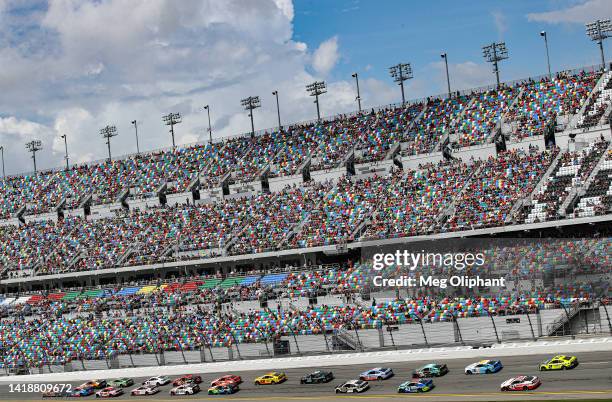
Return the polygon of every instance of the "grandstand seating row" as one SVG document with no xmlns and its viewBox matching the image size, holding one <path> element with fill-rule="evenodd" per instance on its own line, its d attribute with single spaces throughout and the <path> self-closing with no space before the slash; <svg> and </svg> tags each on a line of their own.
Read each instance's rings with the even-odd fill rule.
<svg viewBox="0 0 612 402">
<path fill-rule="evenodd" d="M 395 144 L 403 143 L 402 152 L 406 155 L 431 152 L 438 149 L 448 134 L 457 135 L 454 147 L 464 147 L 492 141 L 495 128 L 504 124 L 512 127 L 510 135 L 515 138 L 540 135 L 560 116 L 572 115 L 578 112 L 601 77 L 601 73 L 560 74 L 552 80 L 526 81 L 495 89 L 447 98 L 430 98 L 422 102 L 354 115 L 342 115 L 325 122 L 291 126 L 281 131 L 272 131 L 253 137 L 236 137 L 212 144 L 202 144 L 130 156 L 120 159 L 72 166 L 69 170 L 44 171 L 37 174 L 12 176 L 0 181 L 0 219 L 7 219 L 23 209 L 27 215 L 50 212 L 56 208 L 74 209 L 90 201 L 93 205 L 113 203 L 128 190 L 131 197 L 149 197 L 164 189 L 167 194 L 182 193 L 192 188 L 209 189 L 218 187 L 222 179 L 231 184 L 257 180 L 260 175 L 275 177 L 299 174 L 298 169 L 308 160 L 311 172 L 338 167 L 353 152 L 357 163 L 376 162 L 390 157 Z"/>
<path fill-rule="evenodd" d="M 209 204 L 164 206 L 142 210 L 118 211 L 112 217 L 96 219 L 69 216 L 59 221 L 34 221 L 18 226 L 0 226 L 0 262 L 4 275 L 37 275 L 123 266 L 142 265 L 170 260 L 202 258 L 201 250 L 209 251 L 208 255 L 257 253 L 275 250 L 309 247 L 369 239 L 380 239 L 505 225 L 516 202 L 528 197 L 556 157 L 558 149 L 541 152 L 509 151 L 483 161 L 476 160 L 469 164 L 459 161 L 445 161 L 405 172 L 400 170 L 384 176 L 373 176 L 362 179 L 342 178 L 336 183 L 314 183 L 273 193 L 266 193 Z M 607 146 L 607 142 L 595 142 L 579 153 L 567 152 L 562 154 L 548 182 L 536 196 L 533 202 L 549 202 L 554 212 L 567 194 L 577 173 L 581 178 L 592 173 L 595 165 L 608 166 L 598 162 Z M 559 218 L 558 214 L 536 215 L 540 221 Z M 601 176 L 597 176 L 593 186 L 600 186 Z M 533 215 L 528 215 L 526 221 L 534 221 Z M 554 184 L 563 179 L 563 185 Z"/>
</svg>

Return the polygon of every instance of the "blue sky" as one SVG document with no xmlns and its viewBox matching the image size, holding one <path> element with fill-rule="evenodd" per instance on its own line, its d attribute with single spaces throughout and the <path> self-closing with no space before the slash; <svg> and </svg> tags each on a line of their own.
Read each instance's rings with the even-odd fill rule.
<svg viewBox="0 0 612 402">
<path fill-rule="evenodd" d="M 398 62 L 412 62 L 415 77 L 427 77 L 429 84 L 424 89 L 436 93 L 444 92 L 445 82 L 438 79 L 440 75 L 432 73 L 431 64 L 440 61 L 440 51 L 447 51 L 450 64 L 470 62 L 482 64 L 481 46 L 492 41 L 505 41 L 511 58 L 501 64 L 501 80 L 509 80 L 546 73 L 546 65 L 543 38 L 538 34 L 542 30 L 547 30 L 553 71 L 599 63 L 599 49 L 586 37 L 584 25 L 580 23 L 551 23 L 543 21 L 529 21 L 529 13 L 543 13 L 569 7 L 582 2 L 541 0 L 519 1 L 438 1 L 434 2 L 390 0 L 382 1 L 350 0 L 296 0 L 295 5 L 294 37 L 312 47 L 331 36 L 338 35 L 340 61 L 333 72 L 333 79 L 344 79 L 354 71 L 383 80 L 388 80 L 387 67 Z M 488 80 L 493 84 L 494 78 L 491 68 Z M 610 42 L 605 48 L 610 53 Z"/>
<path fill-rule="evenodd" d="M 321 99 L 321 113 L 327 116 L 356 110 L 353 71 L 359 73 L 364 108 L 398 102 L 401 94 L 388 75 L 388 67 L 399 62 L 411 62 L 415 76 L 405 87 L 408 100 L 446 92 L 445 77 L 440 52 L 448 52 L 452 89 L 465 89 L 494 84 L 492 69 L 482 58 L 481 47 L 493 41 L 506 41 L 511 59 L 501 63 L 501 79 L 507 81 L 546 73 L 546 64 L 541 30 L 548 31 L 553 71 L 600 63 L 598 49 L 585 35 L 584 22 L 612 17 L 612 0 L 488 0 L 423 2 L 403 0 L 0 0 L 0 145 L 4 146 L 8 174 L 31 170 L 31 160 L 24 148 L 25 141 L 41 139 L 44 149 L 37 157 L 39 168 L 62 166 L 64 145 L 61 135 L 66 133 L 71 162 L 85 162 L 106 158 L 106 148 L 98 130 L 109 124 L 116 125 L 119 134 L 112 142 L 114 156 L 136 152 L 132 120 L 138 120 L 140 150 L 160 149 L 171 143 L 160 116 L 172 111 L 183 114 L 183 123 L 175 129 L 178 145 L 204 141 L 207 137 L 207 118 L 201 107 L 210 104 L 214 138 L 247 133 L 251 128 L 247 113 L 240 107 L 240 99 L 250 95 L 260 95 L 262 107 L 255 112 L 256 130 L 276 127 L 276 104 L 271 91 L 279 91 L 282 120 L 286 123 L 313 119 L 317 112 L 304 86 L 315 80 L 326 80 L 329 91 Z M 607 41 L 606 52 L 612 58 L 612 40 Z"/>
</svg>

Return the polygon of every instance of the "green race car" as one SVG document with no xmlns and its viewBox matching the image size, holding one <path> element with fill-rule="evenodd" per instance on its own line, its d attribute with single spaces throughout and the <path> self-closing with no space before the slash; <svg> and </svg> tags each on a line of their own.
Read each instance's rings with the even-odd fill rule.
<svg viewBox="0 0 612 402">
<path fill-rule="evenodd" d="M 120 378 L 109 381 L 109 386 L 110 386 L 118 388 L 125 388 L 134 385 L 134 380 L 130 378 L 124 377 Z"/>
<path fill-rule="evenodd" d="M 578 360 L 576 356 L 558 355 L 539 364 L 539 371 L 554 370 L 559 370 L 572 369 L 579 365 Z"/>
<path fill-rule="evenodd" d="M 424 378 L 439 377 L 443 376 L 449 372 L 448 368 L 446 364 L 441 364 L 431 363 L 416 369 L 413 373 L 413 377 L 420 378 Z"/>
</svg>

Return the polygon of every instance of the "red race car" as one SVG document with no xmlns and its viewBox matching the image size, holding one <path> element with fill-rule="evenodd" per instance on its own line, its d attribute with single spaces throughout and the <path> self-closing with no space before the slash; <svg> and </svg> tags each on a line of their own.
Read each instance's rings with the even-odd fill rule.
<svg viewBox="0 0 612 402">
<path fill-rule="evenodd" d="M 172 381 L 172 385 L 176 387 L 177 386 L 183 385 L 189 383 L 191 383 L 198 384 L 202 382 L 201 376 L 198 375 L 188 374 L 175 379 Z"/>
<path fill-rule="evenodd" d="M 121 388 L 109 387 L 107 387 L 97 392 L 96 395 L 97 398 L 108 398 L 117 397 L 123 394 L 124 392 Z"/>
<path fill-rule="evenodd" d="M 537 388 L 541 385 L 541 380 L 536 376 L 520 376 L 511 378 L 501 384 L 501 391 L 522 391 L 533 390 Z"/>
<path fill-rule="evenodd" d="M 216 379 L 211 382 L 211 387 L 214 387 L 220 385 L 232 384 L 237 385 L 243 382 L 240 376 L 234 375 L 226 375 Z"/>
</svg>

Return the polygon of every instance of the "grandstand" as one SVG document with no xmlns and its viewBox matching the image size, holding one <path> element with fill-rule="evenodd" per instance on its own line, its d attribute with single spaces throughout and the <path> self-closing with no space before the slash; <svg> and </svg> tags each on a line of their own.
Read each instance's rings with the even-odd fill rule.
<svg viewBox="0 0 612 402">
<path fill-rule="evenodd" d="M 610 74 L 594 67 L 513 82 L 347 114 L 204 144 L 197 144 L 25 175 L 12 176 L 0 181 L 1 363 L 6 372 L 20 366 L 48 371 L 184 362 L 250 356 L 271 355 L 269 344 L 289 337 L 299 353 L 437 344 L 467 343 L 601 331 L 609 321 L 606 308 L 610 296 L 612 177 Z M 371 266 L 359 256 L 366 248 L 463 238 L 536 238 L 543 237 L 586 237 L 581 239 L 493 246 L 485 250 L 494 260 L 474 274 L 501 275 L 509 285 L 503 290 L 481 287 L 462 295 L 458 289 L 421 294 L 413 290 L 371 289 Z M 514 328 L 500 317 L 525 315 L 528 321 Z M 450 275 L 434 266 L 425 268 L 440 275 Z M 383 273 L 389 277 L 402 273 L 400 268 Z"/>
</svg>

